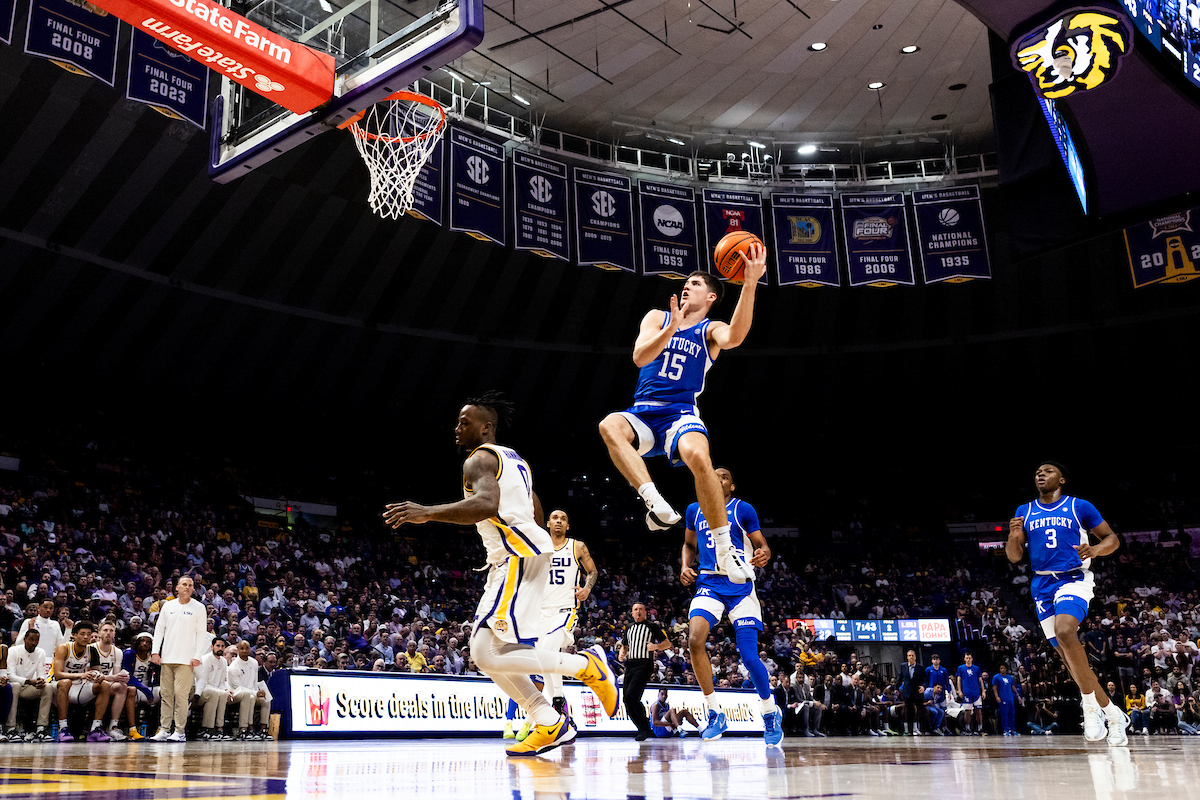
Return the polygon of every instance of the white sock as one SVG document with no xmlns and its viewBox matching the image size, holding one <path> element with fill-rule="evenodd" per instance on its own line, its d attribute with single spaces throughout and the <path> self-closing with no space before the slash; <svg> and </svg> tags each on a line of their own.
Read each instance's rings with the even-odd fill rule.
<svg viewBox="0 0 1200 800">
<path fill-rule="evenodd" d="M 713 538 L 714 543 L 718 549 L 731 544 L 730 533 L 731 527 L 728 523 L 720 528 L 711 528 L 710 533 Z"/>
<path fill-rule="evenodd" d="M 648 482 L 638 487 L 637 492 L 642 498 L 647 505 L 652 506 L 663 499 L 660 493 L 653 482 Z"/>
<path fill-rule="evenodd" d="M 1094 692 L 1082 693 L 1082 704 L 1086 707 L 1099 707 L 1099 705 Z"/>
<path fill-rule="evenodd" d="M 101 728 L 102 724 L 102 720 L 94 719 L 90 730 L 96 730 Z"/>
<path fill-rule="evenodd" d="M 760 699 L 762 712 L 764 716 L 768 714 L 773 713 L 777 710 L 773 696 L 770 696 L 764 699 Z"/>
<path fill-rule="evenodd" d="M 66 719 L 60 719 L 59 722 L 59 726 L 60 730 L 65 729 L 67 728 L 68 722 Z"/>
<path fill-rule="evenodd" d="M 713 693 L 704 695 L 704 697 L 708 710 L 721 713 L 721 707 L 718 699 L 714 691 Z"/>
</svg>

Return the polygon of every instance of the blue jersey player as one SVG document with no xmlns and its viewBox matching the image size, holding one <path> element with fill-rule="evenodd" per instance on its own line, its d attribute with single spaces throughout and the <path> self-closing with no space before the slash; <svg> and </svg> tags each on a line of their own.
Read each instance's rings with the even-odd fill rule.
<svg viewBox="0 0 1200 800">
<path fill-rule="evenodd" d="M 1128 717 L 1107 695 L 1089 664 L 1085 649 L 1078 637 L 1078 629 L 1093 596 L 1095 580 L 1090 568 L 1092 558 L 1110 555 L 1119 548 L 1119 538 L 1090 502 L 1063 494 L 1068 472 L 1062 464 L 1047 461 L 1041 464 L 1034 473 L 1038 499 L 1019 507 L 1010 522 L 1010 531 L 1004 552 L 1012 563 L 1020 562 L 1027 547 L 1034 573 L 1031 589 L 1037 615 L 1046 636 L 1062 657 L 1082 694 L 1085 739 L 1097 742 L 1107 736 L 1109 744 L 1126 745 Z M 1100 540 L 1092 545 L 1089 535 Z"/>
<path fill-rule="evenodd" d="M 755 291 L 766 267 L 766 249 L 759 243 L 752 244 L 745 259 L 745 281 L 736 307 L 729 323 L 708 319 L 708 313 L 721 297 L 722 285 L 713 275 L 699 271 L 688 276 L 678 299 L 671 296 L 668 311 L 652 310 L 643 317 L 632 357 L 640 372 L 633 405 L 624 411 L 609 414 L 598 427 L 615 466 L 637 491 L 648 509 L 647 524 L 652 530 L 667 530 L 681 518 L 654 486 L 642 457 L 665 454 L 677 467 L 681 461 L 692 472 L 699 506 L 712 525 L 719 562 L 731 580 L 740 583 L 753 579 L 753 572 L 730 546 L 729 527 L 720 485 L 711 461 L 708 434 L 696 405 L 710 367 L 721 352 L 741 346 L 752 324 Z"/>
<path fill-rule="evenodd" d="M 964 735 L 980 736 L 982 727 L 982 696 L 984 689 L 982 681 L 982 669 L 973 663 L 973 654 L 967 651 L 964 655 L 964 663 L 957 668 L 955 677 L 958 699 L 964 711 Z"/>
<path fill-rule="evenodd" d="M 729 727 L 714 690 L 711 665 L 706 649 L 710 629 L 727 615 L 734 628 L 739 653 L 760 699 L 764 723 L 764 737 L 768 745 L 778 745 L 782 740 L 782 715 L 774 701 L 768 673 L 759 655 L 758 638 L 763 628 L 761 607 L 752 582 L 732 582 L 717 560 L 715 537 L 698 503 L 693 503 L 686 509 L 685 538 L 681 556 L 681 582 L 687 585 L 696 584 L 696 590 L 689 612 L 689 645 L 694 673 L 704 695 L 708 711 L 707 725 L 701 733 L 702 739 L 717 739 Z M 753 547 L 749 563 L 761 568 L 769 561 L 771 552 L 761 532 L 757 515 L 751 504 L 731 496 L 735 487 L 729 469 L 716 469 L 725 502 L 723 508 L 731 524 L 730 539 L 743 560 Z M 698 555 L 699 572 L 692 566 Z"/>
</svg>

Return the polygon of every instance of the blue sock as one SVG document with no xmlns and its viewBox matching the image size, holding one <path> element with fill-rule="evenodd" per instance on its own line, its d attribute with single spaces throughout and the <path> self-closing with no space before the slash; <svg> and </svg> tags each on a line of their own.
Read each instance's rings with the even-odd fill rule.
<svg viewBox="0 0 1200 800">
<path fill-rule="evenodd" d="M 759 656 L 758 643 L 758 631 L 755 627 L 746 626 L 736 628 L 736 639 L 737 647 L 743 663 L 748 672 L 760 699 L 766 700 L 772 696 L 769 678 L 766 668 Z"/>
<path fill-rule="evenodd" d="M 509 699 L 506 715 L 506 720 L 515 720 L 519 706 L 514 700 Z"/>
</svg>

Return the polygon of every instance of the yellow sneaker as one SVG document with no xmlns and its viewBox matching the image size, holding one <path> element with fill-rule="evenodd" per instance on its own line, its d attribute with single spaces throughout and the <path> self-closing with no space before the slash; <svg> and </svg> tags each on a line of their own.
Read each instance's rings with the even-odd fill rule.
<svg viewBox="0 0 1200 800">
<path fill-rule="evenodd" d="M 560 746 L 574 739 L 576 734 L 575 730 L 570 724 L 565 715 L 561 715 L 555 725 L 547 726 L 535 725 L 525 740 L 506 749 L 507 754 L 514 757 L 538 755 Z"/>
<path fill-rule="evenodd" d="M 513 725 L 511 721 L 506 721 L 503 731 L 502 739 L 513 739 L 515 735 Z"/>
<path fill-rule="evenodd" d="M 517 742 L 523 742 L 530 735 L 533 725 L 531 720 L 526 720 L 520 729 L 516 734 L 515 738 Z"/>
<path fill-rule="evenodd" d="M 588 666 L 574 676 L 583 682 L 594 693 L 604 709 L 607 716 L 611 718 L 617 713 L 619 698 L 619 692 L 614 675 L 609 666 L 606 654 L 600 645 L 595 645 L 579 653 L 589 660 Z"/>
<path fill-rule="evenodd" d="M 136 727 L 132 727 L 128 729 L 128 739 L 131 741 L 138 741 L 145 740 L 146 737 L 141 734 Z"/>
</svg>

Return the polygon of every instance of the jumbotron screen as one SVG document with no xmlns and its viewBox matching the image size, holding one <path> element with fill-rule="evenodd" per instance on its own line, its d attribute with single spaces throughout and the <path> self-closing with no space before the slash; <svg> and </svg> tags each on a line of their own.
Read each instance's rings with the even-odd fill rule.
<svg viewBox="0 0 1200 800">
<path fill-rule="evenodd" d="M 1195 0 L 1123 0 L 1124 6 L 1138 29 L 1156 48 L 1178 65 L 1192 83 L 1200 87 L 1200 3 Z"/>
<path fill-rule="evenodd" d="M 951 642 L 950 620 L 946 619 L 906 619 L 858 620 L 812 619 L 795 618 L 786 621 L 790 630 L 801 626 L 818 640 L 823 641 L 832 636 L 840 642 Z"/>
</svg>

